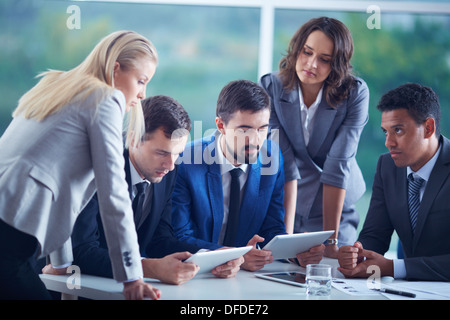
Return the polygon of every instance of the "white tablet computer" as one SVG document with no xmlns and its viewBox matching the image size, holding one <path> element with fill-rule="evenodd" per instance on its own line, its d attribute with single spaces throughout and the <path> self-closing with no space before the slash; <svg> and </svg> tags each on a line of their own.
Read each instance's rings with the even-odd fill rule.
<svg viewBox="0 0 450 320">
<path fill-rule="evenodd" d="M 273 255 L 274 259 L 282 259 L 295 258 L 297 253 L 304 252 L 315 246 L 319 245 L 325 241 L 330 235 L 334 233 L 334 230 L 328 230 L 330 231 L 309 232 L 294 234 L 278 235 L 273 238 L 270 242 L 265 245 L 263 249 L 271 250 Z"/>
<path fill-rule="evenodd" d="M 184 261 L 194 263 L 200 267 L 199 273 L 204 273 L 209 272 L 216 267 L 223 264 L 227 262 L 238 258 L 246 253 L 252 249 L 252 246 L 248 246 L 244 247 L 234 248 L 219 250 L 209 251 L 196 253 Z"/>
<path fill-rule="evenodd" d="M 275 281 L 283 283 L 302 287 L 306 287 L 306 279 L 304 278 L 307 276 L 303 273 L 299 272 L 278 272 L 276 273 L 266 273 L 260 274 L 256 273 L 255 276 L 263 279 Z"/>
</svg>

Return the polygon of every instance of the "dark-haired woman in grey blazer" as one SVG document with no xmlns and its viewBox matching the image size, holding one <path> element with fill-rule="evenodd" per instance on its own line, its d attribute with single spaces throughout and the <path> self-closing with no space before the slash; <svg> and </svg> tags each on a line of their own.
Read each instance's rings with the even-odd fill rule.
<svg viewBox="0 0 450 320">
<path fill-rule="evenodd" d="M 124 294 L 127 299 L 157 298 L 160 291 L 144 283 L 138 243 L 124 170 L 122 127 L 125 113 L 131 109 L 130 131 L 142 137 L 141 125 L 144 121 L 140 102 L 145 96 L 146 86 L 154 74 L 157 62 L 157 51 L 147 39 L 136 33 L 128 31 L 119 31 L 104 38 L 80 65 L 66 72 L 50 71 L 45 73 L 39 83 L 22 97 L 13 115 L 14 119 L 0 139 L 0 255 L 0 299 L 45 299 L 50 297 L 38 275 L 31 269 L 30 259 L 50 255 L 52 268 L 63 274 L 72 262 L 72 250 L 70 238 L 76 218 L 97 190 L 98 196 L 115 279 L 124 283 Z M 128 141 L 141 141 L 132 136 Z"/>
<path fill-rule="evenodd" d="M 360 219 L 353 204 L 365 193 L 365 183 L 355 158 L 361 133 L 368 119 L 369 90 L 364 81 L 352 75 L 350 60 L 353 53 L 353 44 L 351 34 L 345 25 L 336 19 L 321 17 L 312 19 L 303 25 L 292 38 L 286 55 L 280 62 L 279 71 L 262 76 L 260 83 L 270 95 L 272 104 L 271 121 L 271 139 L 278 140 L 285 160 L 285 206 L 286 212 L 285 221 L 288 232 L 298 232 L 326 230 L 335 230 L 324 249 L 325 256 L 337 257 L 338 244 L 353 244 L 356 238 L 356 229 Z"/>
</svg>

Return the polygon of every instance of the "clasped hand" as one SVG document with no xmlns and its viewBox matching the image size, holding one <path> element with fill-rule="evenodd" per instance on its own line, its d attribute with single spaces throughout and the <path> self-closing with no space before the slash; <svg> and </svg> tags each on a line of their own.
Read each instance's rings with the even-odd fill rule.
<svg viewBox="0 0 450 320">
<path fill-rule="evenodd" d="M 338 269 L 345 277 L 352 278 L 357 277 L 362 278 L 366 278 L 372 274 L 367 271 L 370 266 L 379 266 L 381 276 L 393 276 L 393 261 L 384 257 L 384 256 L 373 251 L 364 249 L 362 244 L 358 241 L 352 246 L 343 246 L 339 249 L 338 258 L 339 265 Z"/>
</svg>

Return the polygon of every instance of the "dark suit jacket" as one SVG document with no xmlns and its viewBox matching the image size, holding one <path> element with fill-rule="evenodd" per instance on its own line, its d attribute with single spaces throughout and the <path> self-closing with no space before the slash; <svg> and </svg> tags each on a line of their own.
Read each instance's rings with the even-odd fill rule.
<svg viewBox="0 0 450 320">
<path fill-rule="evenodd" d="M 380 156 L 374 180 L 372 198 L 364 226 L 359 236 L 359 240 L 365 248 L 383 254 L 388 250 L 392 233 L 396 231 L 402 243 L 405 256 L 405 264 L 408 279 L 450 281 L 450 242 L 448 238 L 450 230 L 450 141 L 444 137 L 440 137 L 441 150 L 436 163 L 432 171 L 421 202 L 415 233 L 412 233 L 407 203 L 407 185 L 406 168 L 397 168 L 389 153 Z"/>
<path fill-rule="evenodd" d="M 153 184 L 153 191 L 151 207 L 145 209 L 150 211 L 145 219 L 137 229 L 139 246 L 142 257 L 155 258 L 160 258 L 175 252 L 188 251 L 194 253 L 200 249 L 199 247 L 178 241 L 173 235 L 173 230 L 171 224 L 171 199 L 176 177 L 176 169 L 166 175 L 160 183 Z M 100 218 L 98 202 L 95 195 L 79 216 L 76 222 L 72 236 L 72 241 L 74 256 L 74 264 L 79 266 L 82 273 L 108 277 L 112 277 L 112 272 L 111 265 L 102 224 Z M 130 197 L 132 188 L 129 164 L 128 150 L 125 150 L 125 171 L 128 184 Z"/>
<path fill-rule="evenodd" d="M 224 209 L 222 183 L 219 161 L 216 157 L 215 140 L 218 134 L 192 142 L 185 150 L 182 157 L 183 161 L 179 164 L 177 180 L 173 195 L 173 226 L 177 237 L 181 240 L 210 249 L 215 249 L 221 247 L 218 242 L 224 215 Z M 265 238 L 262 247 L 276 235 L 286 233 L 284 223 L 283 192 L 284 179 L 282 157 L 278 147 L 270 141 L 266 141 L 261 148 L 257 163 L 249 165 L 249 171 L 241 204 L 239 226 L 235 246 L 245 246 L 256 233 Z"/>
</svg>

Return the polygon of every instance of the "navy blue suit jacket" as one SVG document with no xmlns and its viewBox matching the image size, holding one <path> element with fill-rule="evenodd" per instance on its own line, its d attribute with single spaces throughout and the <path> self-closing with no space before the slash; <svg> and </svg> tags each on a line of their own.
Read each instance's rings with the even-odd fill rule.
<svg viewBox="0 0 450 320">
<path fill-rule="evenodd" d="M 184 251 L 189 251 L 194 253 L 200 249 L 199 247 L 179 241 L 173 236 L 173 229 L 171 225 L 171 199 L 176 177 L 176 169 L 166 175 L 160 183 L 153 184 L 153 195 L 149 214 L 144 221 L 137 229 L 138 239 L 141 256 L 149 258 L 160 258 L 172 253 Z M 112 269 L 107 247 L 105 236 L 100 218 L 98 201 L 95 195 L 79 216 L 76 222 L 72 236 L 72 241 L 74 257 L 74 264 L 79 266 L 82 273 L 108 277 L 112 277 Z M 125 169 L 130 197 L 132 188 L 129 164 L 128 150 L 125 150 Z"/>
<path fill-rule="evenodd" d="M 180 159 L 176 184 L 173 195 L 173 218 L 172 222 L 176 236 L 181 240 L 209 249 L 216 249 L 220 247 L 218 241 L 223 222 L 224 210 L 221 172 L 216 155 L 215 144 L 217 134 L 191 143 L 185 150 Z M 269 241 L 276 235 L 285 233 L 283 200 L 284 196 L 284 174 L 281 153 L 277 145 L 267 140 L 261 148 L 257 163 L 249 165 L 249 171 L 241 204 L 239 227 L 235 243 L 236 247 L 245 246 L 252 237 L 257 234 L 265 238 L 262 246 Z"/>
</svg>

